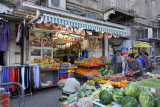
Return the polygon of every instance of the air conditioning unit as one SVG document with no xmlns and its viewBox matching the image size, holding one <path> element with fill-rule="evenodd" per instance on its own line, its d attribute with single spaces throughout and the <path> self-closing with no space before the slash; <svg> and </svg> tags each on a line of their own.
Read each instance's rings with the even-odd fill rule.
<svg viewBox="0 0 160 107">
<path fill-rule="evenodd" d="M 48 0 L 48 7 L 50 8 L 54 8 L 66 10 L 66 0 Z"/>
<path fill-rule="evenodd" d="M 138 32 L 138 39 L 148 39 L 153 38 L 153 29 L 152 28 L 148 28 L 146 29 L 138 29 L 137 34 Z"/>
</svg>

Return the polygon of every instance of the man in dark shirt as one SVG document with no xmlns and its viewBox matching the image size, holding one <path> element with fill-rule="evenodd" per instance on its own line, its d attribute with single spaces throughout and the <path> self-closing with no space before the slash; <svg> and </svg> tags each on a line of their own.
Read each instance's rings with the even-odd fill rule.
<svg viewBox="0 0 160 107">
<path fill-rule="evenodd" d="M 140 51 L 139 53 L 139 57 L 135 59 L 137 59 L 140 60 L 143 68 L 145 68 L 145 63 L 146 59 L 142 57 L 142 53 Z"/>
<path fill-rule="evenodd" d="M 152 72 L 152 61 L 150 57 L 149 59 L 149 55 L 146 51 L 144 54 L 144 55 L 146 58 L 145 64 L 146 72 Z"/>
<path fill-rule="evenodd" d="M 136 79 L 141 76 L 143 76 L 142 66 L 140 61 L 136 59 L 135 58 L 134 53 L 132 53 L 128 55 L 129 65 L 129 70 L 132 70 L 133 71 L 133 75 Z"/>
<path fill-rule="evenodd" d="M 74 54 L 73 56 L 74 52 L 72 50 L 71 55 L 69 58 L 69 63 L 74 64 L 75 58 Z"/>
<path fill-rule="evenodd" d="M 68 62 L 68 53 L 66 51 L 65 54 L 63 58 L 63 62 Z"/>
</svg>

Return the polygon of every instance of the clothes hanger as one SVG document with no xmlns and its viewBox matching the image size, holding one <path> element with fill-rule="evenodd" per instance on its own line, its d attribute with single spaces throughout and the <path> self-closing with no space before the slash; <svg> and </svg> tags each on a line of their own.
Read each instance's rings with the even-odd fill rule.
<svg viewBox="0 0 160 107">
<path fill-rule="evenodd" d="M 0 17 L 0 20 L 7 22 L 9 21 L 7 20 L 2 17 Z"/>
</svg>

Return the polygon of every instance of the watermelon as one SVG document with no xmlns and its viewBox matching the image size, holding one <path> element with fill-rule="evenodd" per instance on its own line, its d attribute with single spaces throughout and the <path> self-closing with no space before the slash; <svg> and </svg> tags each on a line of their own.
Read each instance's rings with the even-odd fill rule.
<svg viewBox="0 0 160 107">
<path fill-rule="evenodd" d="M 112 97 L 114 101 L 118 104 L 121 104 L 121 101 L 124 96 L 124 95 L 123 91 L 118 91 L 113 93 L 113 97 Z"/>
<path fill-rule="evenodd" d="M 160 107 L 160 95 L 156 95 L 158 96 L 155 96 L 155 107 Z"/>
<path fill-rule="evenodd" d="M 154 107 L 154 99 L 151 93 L 144 91 L 142 91 L 139 96 L 139 100 L 141 107 Z"/>
<path fill-rule="evenodd" d="M 138 107 L 138 101 L 136 100 L 137 99 L 131 96 L 126 96 L 122 99 L 121 103 L 123 106 L 124 107 Z"/>
<path fill-rule="evenodd" d="M 141 89 L 140 91 L 140 87 L 135 83 L 133 82 L 129 82 L 125 85 L 124 89 L 124 93 L 126 96 L 130 96 L 137 97 L 139 96 Z"/>
<path fill-rule="evenodd" d="M 121 91 L 123 91 L 118 88 L 115 88 L 113 91 L 113 93 Z"/>
<path fill-rule="evenodd" d="M 112 94 L 107 90 L 102 90 L 99 95 L 100 103 L 104 104 L 105 105 L 110 104 L 112 100 Z"/>
</svg>

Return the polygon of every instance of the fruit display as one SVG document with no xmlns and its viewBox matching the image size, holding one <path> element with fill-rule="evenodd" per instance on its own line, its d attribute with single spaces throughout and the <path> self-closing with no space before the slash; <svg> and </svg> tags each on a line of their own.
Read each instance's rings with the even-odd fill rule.
<svg viewBox="0 0 160 107">
<path fill-rule="evenodd" d="M 101 74 L 107 74 L 105 73 L 109 70 L 104 68 L 105 67 L 100 67 L 97 71 Z"/>
<path fill-rule="evenodd" d="M 112 82 L 114 81 L 111 82 L 110 80 L 106 81 L 105 80 L 101 80 L 97 82 L 104 84 L 107 83 L 109 83 L 113 86 L 124 87 L 126 83 L 127 85 L 128 81 L 126 80 L 121 80 L 121 82 Z"/>
<path fill-rule="evenodd" d="M 141 90 L 140 89 L 140 88 L 136 83 L 132 82 L 128 82 L 124 87 L 124 93 L 126 96 L 130 96 L 137 97 L 139 96 Z"/>
<path fill-rule="evenodd" d="M 93 85 L 94 86 L 95 85 L 95 81 L 93 80 L 87 80 L 87 84 L 89 85 Z"/>
<path fill-rule="evenodd" d="M 76 69 L 75 73 L 76 71 L 76 73 L 85 75 L 90 72 L 94 73 L 98 75 L 100 75 L 98 71 L 94 69 L 89 69 L 88 71 L 88 68 L 79 68 L 77 69 Z"/>
<path fill-rule="evenodd" d="M 119 74 L 115 74 L 113 75 L 109 75 L 109 80 L 114 81 L 120 81 L 122 79 L 123 75 Z"/>
<path fill-rule="evenodd" d="M 137 99 L 131 96 L 126 96 L 122 99 L 121 103 L 123 106 L 124 107 L 138 107 L 138 101 L 136 100 Z"/>
<path fill-rule="evenodd" d="M 102 90 L 99 94 L 100 103 L 104 104 L 105 105 L 110 104 L 112 100 L 112 95 L 109 91 L 105 90 Z"/>
<path fill-rule="evenodd" d="M 93 85 L 94 87 L 95 83 L 95 82 L 107 80 L 108 78 L 108 76 L 106 74 L 105 76 L 101 77 L 103 76 L 99 77 L 94 77 L 93 80 L 87 80 L 87 84 L 89 85 Z"/>
<path fill-rule="evenodd" d="M 118 104 L 121 104 L 121 100 L 124 96 L 124 95 L 123 91 L 116 91 L 118 92 L 114 92 L 112 96 L 113 100 Z"/>
<path fill-rule="evenodd" d="M 142 79 L 142 80 L 137 82 L 138 85 L 142 86 L 156 89 L 160 88 L 160 80 L 156 78 L 151 78 L 147 79 Z"/>
<path fill-rule="evenodd" d="M 75 61 L 75 64 L 78 66 L 87 66 L 85 67 L 99 66 L 100 64 L 104 64 L 111 63 L 111 60 L 106 58 L 104 63 L 104 59 L 103 61 L 102 58 L 98 58 L 92 57 L 90 58 L 85 58 L 81 60 L 77 61 Z"/>
<path fill-rule="evenodd" d="M 144 91 L 142 92 L 141 92 L 139 96 L 139 100 L 141 107 L 154 107 L 154 98 L 151 93 Z"/>
</svg>

